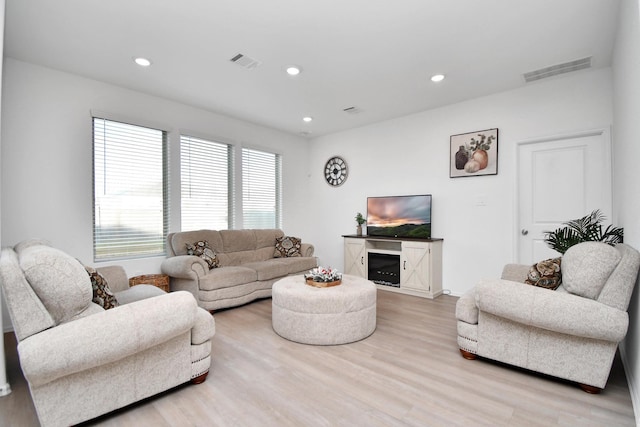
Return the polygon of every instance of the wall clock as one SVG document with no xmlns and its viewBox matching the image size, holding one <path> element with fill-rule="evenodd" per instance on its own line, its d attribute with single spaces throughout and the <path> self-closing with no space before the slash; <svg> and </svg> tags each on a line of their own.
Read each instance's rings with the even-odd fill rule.
<svg viewBox="0 0 640 427">
<path fill-rule="evenodd" d="M 327 161 L 324 170 L 325 178 L 328 184 L 332 186 L 338 186 L 342 184 L 346 181 L 348 174 L 348 170 L 346 162 L 342 158 L 338 156 L 334 156 Z"/>
</svg>

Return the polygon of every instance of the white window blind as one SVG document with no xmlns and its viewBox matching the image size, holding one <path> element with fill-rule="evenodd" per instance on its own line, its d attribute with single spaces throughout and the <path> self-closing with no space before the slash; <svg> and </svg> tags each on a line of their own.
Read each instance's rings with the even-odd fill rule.
<svg viewBox="0 0 640 427">
<path fill-rule="evenodd" d="M 278 154 L 243 148 L 242 153 L 243 228 L 248 229 L 281 228 L 281 158 Z"/>
<path fill-rule="evenodd" d="M 181 231 L 205 229 L 221 230 L 231 228 L 230 218 L 233 205 L 231 197 L 232 169 L 232 146 L 227 144 L 209 141 L 188 136 L 180 136 L 181 154 Z"/>
<path fill-rule="evenodd" d="M 94 159 L 94 257 L 95 261 L 161 255 L 165 254 L 165 238 L 168 228 L 168 208 L 167 177 L 165 157 L 167 135 L 164 131 L 93 117 Z"/>
</svg>

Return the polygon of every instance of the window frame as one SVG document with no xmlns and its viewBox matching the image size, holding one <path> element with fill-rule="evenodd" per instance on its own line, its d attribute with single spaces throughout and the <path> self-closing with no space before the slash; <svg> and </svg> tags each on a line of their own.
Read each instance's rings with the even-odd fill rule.
<svg viewBox="0 0 640 427">
<path fill-rule="evenodd" d="M 106 262 L 120 260 L 146 258 L 166 256 L 166 238 L 169 228 L 170 211 L 169 172 L 169 158 L 168 154 L 169 144 L 169 130 L 161 126 L 150 124 L 141 124 L 134 121 L 92 111 L 91 115 L 92 135 L 92 209 L 93 213 L 92 224 L 92 245 L 94 262 Z M 103 138 L 105 138 L 107 126 L 139 128 L 144 132 L 160 132 L 161 145 L 160 152 L 155 154 L 161 156 L 160 170 L 162 175 L 160 185 L 162 211 L 161 215 L 162 221 L 162 234 L 153 236 L 148 240 L 158 249 L 150 251 L 122 249 L 128 240 L 135 242 L 135 239 L 122 239 L 120 249 L 114 252 L 113 256 L 101 252 L 99 243 L 101 235 L 98 231 L 99 226 L 105 224 L 98 224 L 97 219 L 99 215 L 96 211 L 100 208 L 99 196 L 96 191 L 97 181 L 107 182 L 109 173 L 115 173 L 111 171 L 103 171 L 103 176 L 98 178 L 96 151 L 99 143 L 96 137 L 96 121 L 101 121 L 104 125 Z M 136 165 L 129 165 L 127 161 L 118 165 L 133 169 Z M 121 150 L 120 153 L 129 154 L 135 150 Z M 104 141 L 100 143 L 106 147 L 108 142 Z M 104 233 L 103 237 L 107 237 L 109 233 Z"/>
<path fill-rule="evenodd" d="M 273 228 L 282 229 L 282 171 L 283 157 L 281 153 L 271 149 L 260 147 L 244 146 L 240 148 L 240 160 L 241 166 L 240 181 L 241 195 L 240 211 L 236 214 L 241 218 L 242 228 L 251 228 L 264 229 Z M 245 163 L 245 151 L 255 152 L 264 155 L 273 155 L 275 160 L 273 165 L 274 169 L 273 182 L 274 198 L 273 202 L 274 208 L 273 217 L 274 215 L 274 221 L 272 225 L 256 227 L 254 224 L 249 224 L 245 221 L 247 209 L 246 203 L 247 197 L 245 184 L 247 169 Z"/>
<path fill-rule="evenodd" d="M 184 143 L 188 143 L 195 142 L 196 144 L 207 143 L 213 144 L 226 151 L 226 159 L 224 159 L 226 164 L 226 205 L 227 223 L 225 228 L 231 229 L 234 223 L 235 197 L 235 145 L 216 138 L 197 136 L 189 132 L 181 132 L 179 136 L 180 184 L 180 231 L 191 231 L 195 228 L 185 228 L 184 215 L 185 211 L 184 206 L 185 177 L 184 172 L 185 160 L 183 156 Z M 221 229 L 218 227 L 213 228 L 205 224 L 194 229 Z M 189 182 L 196 181 L 190 178 Z"/>
</svg>

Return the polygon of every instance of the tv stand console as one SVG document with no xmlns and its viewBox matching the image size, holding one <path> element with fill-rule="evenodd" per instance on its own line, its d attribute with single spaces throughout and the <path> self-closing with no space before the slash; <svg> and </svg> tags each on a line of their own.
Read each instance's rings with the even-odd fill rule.
<svg viewBox="0 0 640 427">
<path fill-rule="evenodd" d="M 371 236 L 343 235 L 344 241 L 344 273 L 365 278 L 375 282 L 380 289 L 433 299 L 442 294 L 442 247 L 443 239 L 411 239 Z"/>
</svg>

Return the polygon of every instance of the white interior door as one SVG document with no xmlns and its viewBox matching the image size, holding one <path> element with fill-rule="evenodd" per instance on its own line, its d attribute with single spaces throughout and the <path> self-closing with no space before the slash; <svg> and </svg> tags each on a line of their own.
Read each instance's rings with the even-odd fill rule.
<svg viewBox="0 0 640 427">
<path fill-rule="evenodd" d="M 612 213 L 611 144 L 608 130 L 603 129 L 597 131 L 566 135 L 518 144 L 518 186 L 519 226 L 517 235 L 518 243 L 518 262 L 528 264 L 549 258 L 559 256 L 557 252 L 549 248 L 543 240 L 545 231 L 552 231 L 561 226 L 563 222 L 582 217 L 598 208 L 610 222 Z"/>
</svg>

